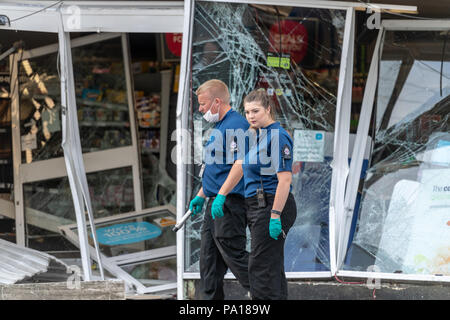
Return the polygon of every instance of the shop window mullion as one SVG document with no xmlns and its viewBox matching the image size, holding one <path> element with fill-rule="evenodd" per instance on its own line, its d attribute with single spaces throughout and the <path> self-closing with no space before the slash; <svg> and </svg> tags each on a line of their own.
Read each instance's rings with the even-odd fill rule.
<svg viewBox="0 0 450 320">
<path fill-rule="evenodd" d="M 347 245 L 350 231 L 353 214 L 355 209 L 355 205 L 362 167 L 364 154 L 366 147 L 375 94 L 378 75 L 378 54 L 380 46 L 380 42 L 383 34 L 383 28 L 379 32 L 370 68 L 362 105 L 355 143 L 355 144 L 351 158 L 349 173 L 346 188 L 344 207 L 344 215 L 343 219 L 344 229 L 344 234 L 341 242 L 339 246 L 339 260 L 337 260 L 337 269 L 339 270 L 344 260 L 347 249 Z"/>
<path fill-rule="evenodd" d="M 22 160 L 20 128 L 19 95 L 19 82 L 18 75 L 19 53 L 16 53 L 10 56 L 11 84 L 11 114 L 12 136 L 13 157 L 14 183 L 14 199 L 15 213 L 16 235 L 16 242 L 18 245 L 25 246 L 25 223 L 23 197 L 23 187 L 21 183 L 21 176 L 20 165 Z"/>
</svg>

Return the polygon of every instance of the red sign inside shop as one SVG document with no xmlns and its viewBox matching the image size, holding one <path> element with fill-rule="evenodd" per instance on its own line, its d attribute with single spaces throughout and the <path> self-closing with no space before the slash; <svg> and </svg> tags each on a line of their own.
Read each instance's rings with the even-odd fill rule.
<svg viewBox="0 0 450 320">
<path fill-rule="evenodd" d="M 178 57 L 181 57 L 182 42 L 182 33 L 166 33 L 165 36 L 166 41 L 169 51 L 174 55 Z"/>
<path fill-rule="evenodd" d="M 305 56 L 307 52 L 308 42 L 308 35 L 306 27 L 302 24 L 297 21 L 289 20 L 283 20 L 273 24 L 270 29 L 270 37 L 269 37 L 271 45 L 279 52 L 280 48 L 280 39 L 281 41 L 281 53 L 288 53 L 293 61 L 297 63 L 301 62 Z"/>
</svg>

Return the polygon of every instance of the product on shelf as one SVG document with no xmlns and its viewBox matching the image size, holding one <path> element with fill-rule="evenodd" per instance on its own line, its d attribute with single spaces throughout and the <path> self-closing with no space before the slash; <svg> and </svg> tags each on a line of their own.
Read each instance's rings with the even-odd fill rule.
<svg viewBox="0 0 450 320">
<path fill-rule="evenodd" d="M 102 93 L 101 90 L 97 89 L 88 89 L 86 88 L 82 90 L 82 99 L 88 100 L 91 101 L 101 101 L 102 97 Z"/>
<path fill-rule="evenodd" d="M 161 65 L 159 62 L 155 61 L 143 61 L 139 62 L 136 62 L 132 64 L 132 69 L 134 74 L 149 73 L 153 73 L 157 72 L 161 69 Z"/>
<path fill-rule="evenodd" d="M 140 132 L 140 141 L 142 150 L 144 153 L 149 152 L 154 152 L 159 150 L 160 144 L 160 134 L 158 130 L 145 130 L 147 131 Z"/>
<path fill-rule="evenodd" d="M 122 90 L 105 89 L 106 102 L 107 101 L 111 103 L 116 103 L 121 104 L 126 103 L 126 91 Z"/>
<path fill-rule="evenodd" d="M 159 127 L 160 125 L 161 117 L 160 94 L 153 94 L 149 96 L 143 96 L 141 92 L 135 92 L 136 102 L 136 106 L 138 122 L 140 127 L 143 128 Z"/>
</svg>

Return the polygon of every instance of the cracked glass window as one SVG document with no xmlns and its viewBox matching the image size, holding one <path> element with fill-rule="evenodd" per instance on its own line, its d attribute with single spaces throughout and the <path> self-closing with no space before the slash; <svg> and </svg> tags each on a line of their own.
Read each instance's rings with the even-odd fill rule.
<svg viewBox="0 0 450 320">
<path fill-rule="evenodd" d="M 121 37 L 93 43 L 72 49 L 74 78 L 81 145 L 83 153 L 109 149 L 131 145 L 131 135 L 124 64 L 123 59 Z"/>
<path fill-rule="evenodd" d="M 63 151 L 61 146 L 62 140 L 62 132 L 60 106 L 61 102 L 60 91 L 60 80 L 57 67 L 58 52 L 51 54 L 22 60 L 19 53 L 19 78 L 20 100 L 20 120 L 21 126 L 20 130 L 21 140 L 22 163 L 30 163 L 34 161 L 46 160 L 63 156 Z"/>
<path fill-rule="evenodd" d="M 309 271 L 326 271 L 330 269 L 329 252 L 329 205 L 332 169 L 330 165 L 332 159 L 338 80 L 346 11 L 338 10 L 245 4 L 197 2 L 195 6 L 193 30 L 192 52 L 190 125 L 194 163 L 189 170 L 187 198 L 190 202 L 201 186 L 199 175 L 203 145 L 208 140 L 211 126 L 204 121 L 199 111 L 195 91 L 204 82 L 213 78 L 223 80 L 230 89 L 232 107 L 243 115 L 243 97 L 254 89 L 263 88 L 272 96 L 277 112 L 277 119 L 292 136 L 294 140 L 293 189 L 298 209 L 297 220 L 287 237 L 285 251 L 285 268 L 286 272 Z M 199 272 L 200 231 L 203 217 L 200 213 L 186 224 L 186 272 Z"/>
<path fill-rule="evenodd" d="M 59 234 L 59 226 L 76 223 L 76 217 L 69 182 L 67 177 L 23 184 L 26 228 L 26 239 L 28 247 L 44 251 L 63 251 L 75 248 Z M 134 196 L 131 167 L 126 167 L 115 169 L 88 173 L 87 178 L 92 204 L 94 218 L 108 217 L 116 214 L 134 211 Z"/>
<path fill-rule="evenodd" d="M 348 250 L 344 268 L 348 270 L 365 271 L 369 268 L 375 271 L 389 273 L 439 275 L 450 275 L 450 215 L 450 48 L 448 42 L 450 33 L 438 31 L 386 31 L 380 62 L 380 69 L 375 106 L 374 147 L 371 157 L 371 161 L 364 183 L 356 231 Z"/>
</svg>

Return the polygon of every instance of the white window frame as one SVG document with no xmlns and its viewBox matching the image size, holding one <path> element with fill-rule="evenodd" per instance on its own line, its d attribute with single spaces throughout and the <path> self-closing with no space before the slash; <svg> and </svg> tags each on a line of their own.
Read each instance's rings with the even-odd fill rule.
<svg viewBox="0 0 450 320">
<path fill-rule="evenodd" d="M 154 33 L 183 32 L 183 1 L 116 1 L 112 2 L 98 1 L 65 1 L 59 4 L 54 1 L 41 1 L 26 0 L 0 4 L 0 13 L 8 16 L 11 23 L 10 27 L 1 26 L 0 29 L 28 31 L 57 32 L 57 27 L 60 23 L 60 9 L 63 15 L 63 22 L 64 32 L 117 32 L 130 33 L 135 32 Z M 25 18 L 13 21 L 26 16 Z"/>
<path fill-rule="evenodd" d="M 356 198 L 362 165 L 365 147 L 367 139 L 378 80 L 378 71 L 381 51 L 383 47 L 385 31 L 441 31 L 450 30 L 450 21 L 446 20 L 435 20 L 431 21 L 417 20 L 383 20 L 378 36 L 369 72 L 365 90 L 355 145 L 353 152 L 349 175 L 345 200 L 345 211 L 347 212 L 344 222 L 345 226 L 343 234 L 344 238 L 340 243 L 340 253 L 338 263 L 338 276 L 361 278 L 397 280 L 414 280 L 430 282 L 450 282 L 450 276 L 410 274 L 385 273 L 379 272 L 367 272 L 343 270 L 341 268 L 346 255 L 352 218 L 355 207 Z"/>
<path fill-rule="evenodd" d="M 158 248 L 135 253 L 121 255 L 113 257 L 108 257 L 100 253 L 102 263 L 105 269 L 118 278 L 124 280 L 130 293 L 135 290 L 139 294 L 153 293 L 168 290 L 172 290 L 177 288 L 177 282 L 150 287 L 146 287 L 136 279 L 122 269 L 121 267 L 131 264 L 141 263 L 159 259 L 176 258 L 176 246 L 168 246 L 166 247 Z M 95 220 L 95 226 L 99 226 L 106 223 L 118 223 L 132 219 L 139 219 L 152 214 L 165 213 L 172 215 L 175 220 L 176 216 L 176 208 L 170 205 L 165 205 L 128 213 L 116 215 Z M 72 224 L 59 227 L 61 233 L 71 242 L 78 247 L 79 241 L 77 229 L 77 224 Z M 97 255 L 94 247 L 90 246 L 89 249 L 90 255 L 93 260 L 97 261 Z M 91 225 L 88 222 L 87 226 Z M 172 228 L 170 226 L 166 228 Z"/>
</svg>

